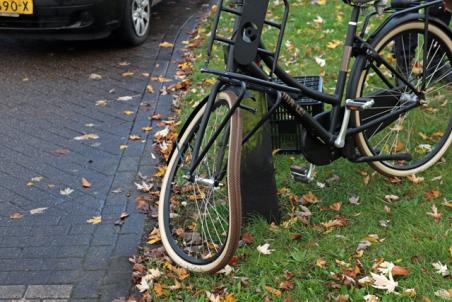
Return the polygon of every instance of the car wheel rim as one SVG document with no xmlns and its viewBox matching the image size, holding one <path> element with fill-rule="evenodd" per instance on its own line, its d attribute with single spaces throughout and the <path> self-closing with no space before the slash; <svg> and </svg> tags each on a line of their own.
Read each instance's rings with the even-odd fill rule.
<svg viewBox="0 0 452 302">
<path fill-rule="evenodd" d="M 132 0 L 132 17 L 135 33 L 140 37 L 145 36 L 149 28 L 150 12 L 151 5 L 150 4 L 150 0 Z"/>
</svg>

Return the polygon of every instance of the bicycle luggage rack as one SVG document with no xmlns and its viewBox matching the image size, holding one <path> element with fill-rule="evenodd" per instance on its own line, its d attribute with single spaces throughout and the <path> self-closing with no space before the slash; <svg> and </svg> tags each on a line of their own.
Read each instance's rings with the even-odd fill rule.
<svg viewBox="0 0 452 302">
<path fill-rule="evenodd" d="M 289 5 L 288 0 L 283 0 L 284 4 L 284 11 L 281 23 L 265 19 L 269 5 L 270 0 L 218 0 L 217 5 L 217 11 L 214 19 L 207 51 L 207 57 L 203 71 L 207 73 L 221 74 L 220 70 L 210 70 L 209 67 L 212 56 L 212 51 L 216 41 L 231 48 L 235 63 L 244 66 L 257 61 L 259 54 L 270 56 L 275 59 L 269 76 L 268 82 L 273 82 L 274 76 L 281 50 L 285 30 L 289 14 Z M 239 17 L 237 21 L 237 31 L 232 33 L 231 37 L 226 37 L 218 35 L 218 29 L 221 17 L 224 12 Z M 280 31 L 279 32 L 276 44 L 274 51 L 267 50 L 259 47 L 260 43 L 264 24 Z M 225 72 L 222 76 L 229 77 L 232 75 Z"/>
</svg>

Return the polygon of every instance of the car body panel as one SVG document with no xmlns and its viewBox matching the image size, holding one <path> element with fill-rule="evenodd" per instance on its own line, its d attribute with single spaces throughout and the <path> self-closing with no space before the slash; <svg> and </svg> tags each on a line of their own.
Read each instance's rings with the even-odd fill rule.
<svg viewBox="0 0 452 302">
<path fill-rule="evenodd" d="M 103 38 L 108 36 L 117 29 L 121 24 L 126 1 L 122 0 L 34 0 L 34 11 L 33 15 L 21 15 L 17 17 L 5 16 L 0 16 L 0 37 L 9 36 L 21 38 L 33 38 L 67 40 L 85 40 Z M 162 0 L 155 0 L 155 4 Z"/>
</svg>

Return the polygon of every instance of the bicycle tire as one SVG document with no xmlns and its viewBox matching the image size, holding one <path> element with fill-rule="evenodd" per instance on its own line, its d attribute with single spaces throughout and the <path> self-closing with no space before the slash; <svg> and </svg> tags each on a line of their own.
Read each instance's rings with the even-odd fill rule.
<svg viewBox="0 0 452 302">
<path fill-rule="evenodd" d="M 391 177 L 404 177 L 421 172 L 429 168 L 439 161 L 445 154 L 452 143 L 452 116 L 449 112 L 448 123 L 445 129 L 437 129 L 444 130 L 444 133 L 435 146 L 429 153 L 420 160 L 412 164 L 401 166 L 395 166 L 383 161 L 377 161 L 369 163 L 371 167 L 383 175 Z M 378 52 L 398 36 L 411 32 L 422 32 L 424 29 L 424 22 L 420 21 L 411 21 L 394 27 L 386 32 L 384 35 L 377 36 L 371 43 L 372 47 Z M 363 97 L 363 88 L 366 83 L 368 70 L 366 66 L 368 62 L 365 56 L 359 56 L 356 61 L 350 79 L 349 98 Z M 428 28 L 429 32 L 435 39 L 447 47 L 449 63 L 452 56 L 452 43 L 449 33 L 444 32 L 440 27 L 430 23 Z M 369 137 L 364 132 L 356 134 L 355 139 L 359 152 L 364 156 L 375 156 L 378 149 L 369 142 Z M 352 122 L 356 127 L 362 124 L 360 112 L 355 112 L 352 116 Z M 446 88 L 450 86 L 450 82 Z"/>
<path fill-rule="evenodd" d="M 185 154 L 193 142 L 203 117 L 207 113 L 205 104 L 194 117 L 190 120 L 176 147 L 168 165 L 167 171 L 163 179 L 159 203 L 159 227 L 163 244 L 170 258 L 178 265 L 191 271 L 213 273 L 223 268 L 233 256 L 237 248 L 240 237 L 242 214 L 240 187 L 240 161 L 242 138 L 241 118 L 239 109 L 237 109 L 230 119 L 228 131 L 226 133 L 229 146 L 227 152 L 226 176 L 227 203 L 229 212 L 227 232 L 222 249 L 216 250 L 217 254 L 205 258 L 205 254 L 193 256 L 196 252 L 192 245 L 187 249 L 185 239 L 181 240 L 177 239 L 174 234 L 175 222 L 171 220 L 171 216 L 175 217 L 174 212 L 175 193 L 177 171 L 183 163 L 182 157 L 185 158 Z M 214 113 L 220 106 L 226 106 L 228 111 L 237 100 L 237 96 L 232 91 L 225 91 L 218 94 L 210 113 Z M 204 224 L 207 230 L 209 226 L 201 221 L 201 236 L 204 240 L 203 231 L 207 240 L 207 233 L 204 229 Z M 225 157 L 225 150 L 218 148 L 221 157 Z M 203 200 L 206 208 L 211 205 L 210 201 Z M 206 194 L 207 198 L 213 197 L 216 193 Z M 219 220 L 210 218 L 212 224 Z M 209 152 L 214 148 L 216 142 L 210 147 Z M 213 200 L 212 205 L 216 208 L 217 204 Z M 206 244 L 207 250 L 212 242 Z M 217 154 L 212 156 L 218 161 Z M 198 217 L 202 216 L 198 208 Z M 203 242 L 200 247 L 206 249 Z M 224 166 L 222 159 L 219 166 Z M 205 136 L 203 142 L 209 140 Z M 214 166 L 211 168 L 213 174 Z M 186 207 L 191 207 L 189 203 Z"/>
</svg>

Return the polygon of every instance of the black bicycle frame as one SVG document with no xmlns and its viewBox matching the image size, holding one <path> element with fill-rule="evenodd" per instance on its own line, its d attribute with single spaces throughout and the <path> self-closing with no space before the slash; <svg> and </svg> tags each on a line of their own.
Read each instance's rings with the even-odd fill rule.
<svg viewBox="0 0 452 302">
<path fill-rule="evenodd" d="M 244 143 L 269 119 L 272 112 L 281 104 L 292 113 L 298 122 L 321 141 L 333 147 L 336 138 L 335 129 L 341 115 L 341 110 L 348 74 L 349 67 L 352 55 L 355 51 L 363 53 L 369 59 L 385 66 L 399 79 L 409 87 L 419 97 L 418 101 L 400 108 L 355 128 L 348 128 L 347 136 L 362 132 L 381 123 L 388 121 L 420 105 L 420 100 L 423 96 L 422 92 L 418 90 L 402 75 L 396 70 L 367 43 L 362 37 L 365 28 L 357 36 L 357 25 L 361 7 L 353 6 L 352 12 L 344 45 L 344 51 L 336 86 L 335 94 L 332 95 L 316 91 L 297 82 L 281 69 L 276 62 L 277 58 L 274 54 L 262 47 L 257 48 L 259 55 L 274 74 L 286 84 L 277 84 L 254 63 L 247 66 L 238 66 L 229 59 L 227 70 L 233 71 L 224 71 L 216 70 L 205 67 L 200 71 L 218 76 L 219 80 L 214 86 L 211 94 L 206 104 L 206 112 L 203 117 L 200 126 L 200 134 L 196 139 L 192 162 L 188 175 L 193 178 L 193 173 L 239 106 L 240 108 L 250 111 L 254 109 L 241 105 L 247 89 L 251 88 L 263 91 L 276 97 L 276 103 L 251 130 L 244 137 Z M 238 98 L 235 104 L 230 109 L 228 113 L 203 150 L 200 150 L 204 134 L 210 115 L 210 111 L 220 90 L 227 86 L 239 87 Z M 298 93 L 319 101 L 333 105 L 331 112 L 331 121 L 329 129 L 325 129 L 325 127 L 308 113 L 286 93 Z M 387 18 L 379 28 L 381 29 L 392 20 L 401 15 L 417 10 L 431 6 L 442 2 L 442 0 L 435 1 L 398 11 Z M 390 82 L 374 65 L 375 73 L 391 88 L 395 88 Z M 217 39 L 234 47 L 233 41 L 217 37 Z M 368 14 L 362 27 L 367 27 L 370 17 L 376 14 Z M 239 73 L 237 69 L 246 70 L 247 74 Z M 233 10 L 234 14 L 240 17 L 240 11 Z M 209 45 L 210 52 L 212 45 L 212 40 Z M 287 17 L 288 7 L 284 13 Z M 214 24 L 215 31 L 218 24 Z M 270 25 L 267 20 L 265 24 Z"/>
</svg>

